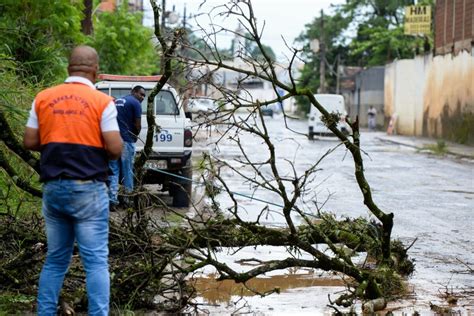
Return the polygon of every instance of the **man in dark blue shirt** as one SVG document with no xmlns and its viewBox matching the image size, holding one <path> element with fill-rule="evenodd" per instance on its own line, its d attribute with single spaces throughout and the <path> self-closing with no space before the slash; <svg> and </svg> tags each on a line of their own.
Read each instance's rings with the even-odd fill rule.
<svg viewBox="0 0 474 316">
<path fill-rule="evenodd" d="M 115 104 L 117 111 L 117 120 L 119 127 L 121 136 L 123 140 L 123 148 L 120 160 L 110 161 L 109 165 L 113 175 L 109 176 L 110 184 L 110 200 L 111 206 L 115 206 L 119 205 L 118 196 L 119 175 L 121 170 L 123 180 L 123 184 L 125 189 L 125 193 L 132 193 L 134 185 L 134 177 L 133 168 L 135 153 L 135 147 L 141 128 L 141 118 L 142 112 L 141 103 L 145 97 L 145 89 L 138 85 L 133 88 L 130 95 L 115 100 Z"/>
</svg>

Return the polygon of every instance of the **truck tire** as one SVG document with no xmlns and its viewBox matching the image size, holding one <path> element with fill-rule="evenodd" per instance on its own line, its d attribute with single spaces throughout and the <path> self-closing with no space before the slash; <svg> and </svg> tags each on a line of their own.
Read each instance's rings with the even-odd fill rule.
<svg viewBox="0 0 474 316">
<path fill-rule="evenodd" d="M 179 184 L 173 185 L 173 189 L 169 191 L 173 198 L 173 207 L 189 207 L 192 196 L 192 181 L 188 181 L 183 179 L 179 179 Z M 183 169 L 182 176 L 189 179 L 192 179 L 192 168 L 188 167 Z M 172 195 L 171 193 L 172 190 Z"/>
</svg>

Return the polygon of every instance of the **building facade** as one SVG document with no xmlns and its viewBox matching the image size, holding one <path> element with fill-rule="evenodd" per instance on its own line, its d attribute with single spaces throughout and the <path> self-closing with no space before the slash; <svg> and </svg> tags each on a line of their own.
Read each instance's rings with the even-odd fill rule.
<svg viewBox="0 0 474 316">
<path fill-rule="evenodd" d="M 127 5 L 129 9 L 129 11 L 134 12 L 143 12 L 143 7 L 144 9 L 143 2 L 145 0 L 101 0 L 101 2 L 98 9 L 103 12 L 111 12 L 116 10 L 116 8 L 121 6 L 122 5 Z"/>
<path fill-rule="evenodd" d="M 437 0 L 435 8 L 434 27 L 435 38 L 434 36 L 435 55 L 440 55 L 451 54 L 456 55 L 462 51 L 466 51 L 472 54 L 474 42 L 474 0 Z"/>
</svg>

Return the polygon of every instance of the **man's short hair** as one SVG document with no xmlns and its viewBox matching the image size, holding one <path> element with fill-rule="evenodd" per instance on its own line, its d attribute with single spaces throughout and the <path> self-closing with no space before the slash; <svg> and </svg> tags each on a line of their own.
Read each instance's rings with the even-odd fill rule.
<svg viewBox="0 0 474 316">
<path fill-rule="evenodd" d="M 146 89 L 142 86 L 140 85 L 136 85 L 138 86 L 133 87 L 131 91 L 133 93 L 139 92 L 142 88 L 144 90 Z"/>
</svg>

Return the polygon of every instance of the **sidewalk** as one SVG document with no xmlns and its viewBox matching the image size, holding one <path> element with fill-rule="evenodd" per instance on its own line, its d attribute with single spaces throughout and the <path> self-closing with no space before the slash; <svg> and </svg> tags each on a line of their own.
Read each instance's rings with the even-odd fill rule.
<svg viewBox="0 0 474 316">
<path fill-rule="evenodd" d="M 398 135 L 388 135 L 380 131 L 375 138 L 385 142 L 388 142 L 410 147 L 420 150 L 429 151 L 428 147 L 436 147 L 438 144 L 438 140 L 436 139 L 424 137 L 406 136 Z M 474 159 L 474 147 L 447 141 L 443 141 L 446 145 L 445 153 L 461 158 Z"/>
</svg>

